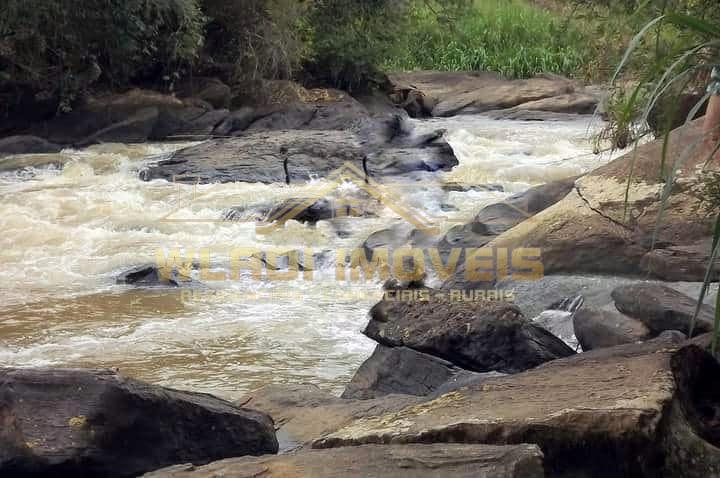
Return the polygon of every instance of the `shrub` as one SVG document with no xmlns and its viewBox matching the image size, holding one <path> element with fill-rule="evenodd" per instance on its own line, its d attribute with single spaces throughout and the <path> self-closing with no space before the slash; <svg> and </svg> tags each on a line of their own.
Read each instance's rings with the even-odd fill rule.
<svg viewBox="0 0 720 478">
<path fill-rule="evenodd" d="M 56 98 L 61 107 L 66 107 L 83 88 L 98 80 L 113 86 L 122 85 L 132 80 L 138 81 L 165 76 L 170 79 L 193 60 L 202 43 L 204 18 L 195 0 L 5 0 L 0 25 L 0 64 L 3 74 L 0 80 L 4 85 L 30 89 L 43 95 Z"/>
</svg>

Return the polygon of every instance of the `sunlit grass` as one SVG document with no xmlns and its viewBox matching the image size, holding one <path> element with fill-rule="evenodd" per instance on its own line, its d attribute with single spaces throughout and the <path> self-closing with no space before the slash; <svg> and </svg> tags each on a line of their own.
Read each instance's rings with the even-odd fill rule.
<svg viewBox="0 0 720 478">
<path fill-rule="evenodd" d="M 407 37 L 404 52 L 385 62 L 385 68 L 392 71 L 425 70 L 481 70 L 494 71 L 513 78 L 527 78 L 542 72 L 549 72 L 573 76 L 582 69 L 587 59 L 587 42 L 583 33 L 566 25 L 562 18 L 553 13 L 530 5 L 522 0 L 478 0 L 470 12 L 447 23 L 438 20 L 436 15 L 421 7 L 414 10 L 413 26 Z"/>
</svg>

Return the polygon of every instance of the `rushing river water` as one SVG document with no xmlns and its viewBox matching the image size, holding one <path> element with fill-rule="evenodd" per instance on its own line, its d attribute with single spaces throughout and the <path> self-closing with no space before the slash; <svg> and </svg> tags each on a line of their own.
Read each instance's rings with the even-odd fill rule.
<svg viewBox="0 0 720 478">
<path fill-rule="evenodd" d="M 179 289 L 140 289 L 114 284 L 119 273 L 135 265 L 154 261 L 158 248 L 210 248 L 216 263 L 233 247 L 311 248 L 316 251 L 358 247 L 370 233 L 402 221 L 388 208 L 375 218 L 344 218 L 308 226 L 293 222 L 266 236 L 257 235 L 253 221 L 218 222 L 229 207 L 240 206 L 250 211 L 290 198 L 311 195 L 325 180 L 314 180 L 305 185 L 217 184 L 193 186 L 138 179 L 138 171 L 147 163 L 184 145 L 158 144 L 133 145 L 105 144 L 78 151 L 68 150 L 56 155 L 17 156 L 0 160 L 0 310 L 0 364 L 20 366 L 51 365 L 117 367 L 126 375 L 170 386 L 213 393 L 231 399 L 266 383 L 316 383 L 339 391 L 375 345 L 361 334 L 369 308 L 382 296 L 378 283 L 337 283 L 332 270 L 320 271 L 312 281 L 256 281 L 249 277 L 213 282 L 192 298 Z M 484 206 L 535 184 L 582 174 L 610 158 L 591 155 L 588 121 L 550 122 L 497 121 L 481 117 L 460 117 L 415 123 L 419 131 L 444 128 L 461 164 L 455 170 L 393 184 L 405 203 L 431 214 L 443 230 L 467 221 Z M 500 184 L 505 191 L 444 192 L 443 183 Z"/>
</svg>

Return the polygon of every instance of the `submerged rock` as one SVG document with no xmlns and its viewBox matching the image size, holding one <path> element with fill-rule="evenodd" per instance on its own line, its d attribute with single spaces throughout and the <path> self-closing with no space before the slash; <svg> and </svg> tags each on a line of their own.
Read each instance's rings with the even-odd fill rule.
<svg viewBox="0 0 720 478">
<path fill-rule="evenodd" d="M 0 409 L 4 418 L 0 434 L 0 476 L 52 476 L 133 477 L 144 472 L 179 463 L 204 463 L 228 457 L 277 453 L 278 446 L 272 420 L 263 413 L 234 406 L 230 403 L 206 394 L 186 392 L 151 385 L 123 377 L 116 372 L 107 370 L 61 369 L 7 369 L 0 369 Z"/>
<path fill-rule="evenodd" d="M 28 154 L 51 153 L 58 153 L 62 148 L 62 146 L 50 142 L 40 137 L 28 135 L 19 135 L 0 138 L 0 157 L 6 155 Z"/>
<path fill-rule="evenodd" d="M 543 478 L 542 454 L 537 446 L 525 444 L 502 446 L 443 444 L 427 445 L 373 445 L 325 450 L 302 450 L 294 453 L 273 457 L 228 459 L 200 467 L 181 465 L 146 474 L 144 478 L 213 478 L 221 476 L 234 477 L 305 478 L 370 477 L 397 478 L 435 478 L 442 476 L 457 478 Z"/>
<path fill-rule="evenodd" d="M 508 373 L 516 373 L 539 365 L 545 362 L 576 353 L 558 338 L 524 318 L 517 307 L 502 302 L 482 301 L 471 302 L 455 301 L 436 295 L 430 301 L 382 301 L 372 308 L 370 321 L 363 333 L 380 344 L 392 347 L 403 346 L 447 360 L 460 367 L 477 372 L 498 371 Z"/>
<path fill-rule="evenodd" d="M 197 286 L 202 285 L 190 277 L 182 274 L 174 269 L 167 278 L 162 277 L 156 264 L 148 264 L 135 267 L 120 274 L 116 279 L 116 284 L 122 284 L 146 287 L 168 287 Z"/>
</svg>

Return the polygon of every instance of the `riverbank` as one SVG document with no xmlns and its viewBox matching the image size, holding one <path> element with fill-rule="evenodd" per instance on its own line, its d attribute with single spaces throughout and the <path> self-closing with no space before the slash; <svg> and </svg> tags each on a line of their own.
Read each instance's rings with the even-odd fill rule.
<svg viewBox="0 0 720 478">
<path fill-rule="evenodd" d="M 53 271 L 26 258 L 41 257 L 59 267 L 76 257 L 66 281 L 70 298 L 46 301 L 44 318 L 36 301 L 11 303 L 8 362 L 28 366 L 23 356 L 67 363 L 62 354 L 99 348 L 110 366 L 119 356 L 113 344 L 130 343 L 121 353 L 141 355 L 132 375 L 153 363 L 181 363 L 172 383 L 197 384 L 255 365 L 260 382 L 294 382 L 267 386 L 232 402 L 131 382 L 114 373 L 2 370 L 8 393 L 3 399 L 12 433 L 3 465 L 14 472 L 93 472 L 129 477 L 161 467 L 282 451 L 286 454 L 158 471 L 155 476 L 207 476 L 217 472 L 315 476 L 351 473 L 370 475 L 382 463 L 397 476 L 431 476 L 441 469 L 452 476 L 476 476 L 482 469 L 490 476 L 653 476 L 664 473 L 703 476 L 717 472 L 715 429 L 709 415 L 718 401 L 713 388 L 700 397 L 696 391 L 715 373 L 716 361 L 692 343 L 705 347 L 707 336 L 685 341 L 694 301 L 677 290 L 696 295 L 710 239 L 710 224 L 696 214 L 696 160 L 684 164 L 655 248 L 651 241 L 661 185 L 657 180 L 660 142 L 640 146 L 630 197 L 631 222 L 623 223 L 620 213 L 631 152 L 598 168 L 586 135 L 592 92 L 556 76 L 513 82 L 493 76 L 419 73 L 396 82 L 390 97 L 403 111 L 382 97 L 356 98 L 337 92 L 261 110 L 227 112 L 219 123 L 195 133 L 205 142 L 150 150 L 135 146 L 136 161 L 119 158 L 113 146 L 102 144 L 70 153 L 5 157 L 3 183 L 14 195 L 4 219 L 9 243 L 1 257 L 16 276 L 29 267 L 40 274 L 27 276 L 27 291 L 57 286 Z M 361 301 L 330 296 L 338 266 L 320 252 L 297 273 L 317 272 L 320 282 L 252 281 L 253 267 L 287 273 L 278 257 L 320 244 L 332 252 L 342 247 L 372 254 L 411 247 L 438 254 L 446 266 L 455 247 L 458 267 L 444 279 L 436 272 L 385 284 L 385 301 L 378 281 L 356 287 L 376 293 Z M 78 115 L 71 125 L 48 125 L 46 139 L 65 137 L 65 147 L 115 139 L 144 141 L 166 122 L 168 112 L 188 105 L 157 101 L 151 114 L 142 113 L 147 104 L 124 99 Z M 495 250 L 538 249 L 545 277 L 525 282 L 512 277 L 524 271 L 494 267 L 495 277 L 467 275 L 473 252 L 488 247 Z M 292 287 L 308 302 L 229 303 L 206 296 L 201 313 L 179 300 L 183 291 L 227 288 L 245 293 L 279 292 Z M 342 398 L 302 382 L 320 383 L 351 345 L 373 353 L 348 382 Z M 206 262 L 199 254 L 166 283 L 151 265 L 126 274 L 130 266 L 153 262 L 156 245 L 210 252 Z M 233 272 L 231 261 L 220 256 L 227 244 L 258 249 L 266 255 L 244 257 L 250 273 L 218 285 L 204 273 Z M 440 216 L 436 233 L 368 191 L 375 184 L 400 191 L 399 202 Z M 516 304 L 478 299 L 478 294 L 454 296 L 450 292 L 491 290 L 515 290 Z M 123 297 L 112 301 L 109 294 L 74 295 L 102 276 Z M 50 382 L 61 389 L 85 382 L 84 391 L 57 395 L 50 407 L 38 398 Z M 23 241 L 29 250 L 18 251 L 16 241 L 34 218 L 52 227 Z M 359 173 L 339 188 L 332 180 L 332 169 L 350 162 Z M 45 409 L 58 430 L 51 441 L 33 424 Z M 697 135 L 697 124 L 675 134 L 671 147 L 681 149 Z M 216 446 L 217 431 L 187 417 L 205 417 L 223 427 L 227 447 Z M 51 337 L 32 354 L 23 346 L 39 329 Z M 710 331 L 714 311 L 706 307 L 695 330 Z M 89 258 L 69 252 L 79 245 L 69 239 L 88 241 Z M 148 455 L 145 440 L 175 444 Z M 253 324 L 271 327 L 255 345 Z M 183 334 L 196 346 L 193 354 L 181 348 Z M 264 237 L 255 225 L 281 225 Z M 144 445 L 138 449 L 121 447 L 128 438 Z M 270 259 L 266 248 L 281 245 L 282 252 Z M 77 331 L 99 330 L 100 342 Z M 423 122 L 408 119 L 407 114 L 436 117 Z M 356 331 L 370 317 L 362 343 Z M 390 300 L 407 291 L 416 301 Z M 235 118 L 224 134 L 215 130 L 230 118 Z M 102 421 L 111 409 L 119 421 Z M 87 314 L 87 322 L 66 320 Z M 288 337 L 293 348 L 277 346 Z M 460 112 L 473 115 L 440 118 Z"/>
</svg>

